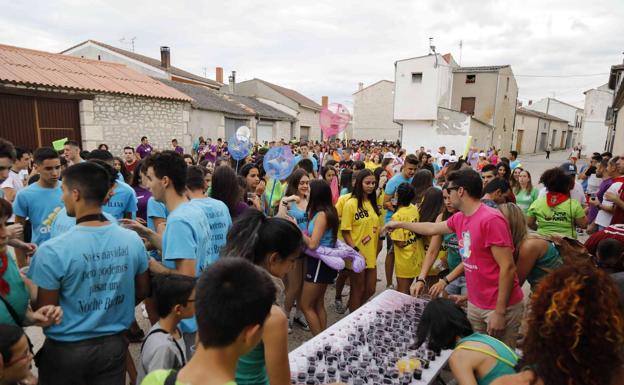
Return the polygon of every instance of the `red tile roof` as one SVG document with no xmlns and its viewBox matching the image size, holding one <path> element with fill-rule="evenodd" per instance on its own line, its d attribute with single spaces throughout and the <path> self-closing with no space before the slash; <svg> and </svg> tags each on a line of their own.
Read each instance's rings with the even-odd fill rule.
<svg viewBox="0 0 624 385">
<path fill-rule="evenodd" d="M 0 82 L 37 86 L 42 86 L 87 92 L 121 94 L 173 100 L 192 101 L 190 97 L 147 76 L 137 72 L 121 64 L 79 58 L 5 45 L 0 44 Z"/>
</svg>

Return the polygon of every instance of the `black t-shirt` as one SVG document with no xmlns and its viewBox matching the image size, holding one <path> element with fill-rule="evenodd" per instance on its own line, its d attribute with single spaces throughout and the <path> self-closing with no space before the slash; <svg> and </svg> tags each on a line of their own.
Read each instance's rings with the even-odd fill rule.
<svg viewBox="0 0 624 385">
<path fill-rule="evenodd" d="M 596 167 L 594 166 L 590 166 L 585 172 L 585 174 L 588 178 L 591 175 L 596 173 Z"/>
<path fill-rule="evenodd" d="M 347 169 L 352 169 L 354 161 L 349 159 L 350 160 L 341 160 L 339 163 L 339 168 L 342 169 L 349 168 Z"/>
</svg>

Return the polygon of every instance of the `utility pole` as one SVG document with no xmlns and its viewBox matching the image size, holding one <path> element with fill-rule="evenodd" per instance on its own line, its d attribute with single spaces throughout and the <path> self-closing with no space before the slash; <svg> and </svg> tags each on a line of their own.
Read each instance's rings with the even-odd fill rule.
<svg viewBox="0 0 624 385">
<path fill-rule="evenodd" d="M 460 40 L 459 45 L 460 54 L 459 57 L 459 64 L 461 67 L 462 59 L 462 54 L 463 44 L 463 40 Z"/>
</svg>

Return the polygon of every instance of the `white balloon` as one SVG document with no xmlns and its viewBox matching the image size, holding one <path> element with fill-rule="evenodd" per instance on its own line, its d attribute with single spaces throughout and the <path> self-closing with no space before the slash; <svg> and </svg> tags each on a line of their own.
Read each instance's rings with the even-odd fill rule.
<svg viewBox="0 0 624 385">
<path fill-rule="evenodd" d="M 236 132 L 236 136 L 240 139 L 239 140 L 245 139 L 249 139 L 251 132 L 248 126 L 242 126 L 238 128 Z"/>
</svg>

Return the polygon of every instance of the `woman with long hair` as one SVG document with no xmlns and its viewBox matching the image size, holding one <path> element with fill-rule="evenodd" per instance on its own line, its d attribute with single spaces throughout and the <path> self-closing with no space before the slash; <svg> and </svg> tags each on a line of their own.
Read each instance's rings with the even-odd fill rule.
<svg viewBox="0 0 624 385">
<path fill-rule="evenodd" d="M 240 216 L 233 224 L 228 233 L 226 244 L 221 252 L 222 258 L 244 258 L 259 266 L 263 267 L 271 276 L 278 289 L 276 300 L 263 326 L 261 342 L 250 352 L 240 357 L 236 369 L 236 383 L 246 385 L 269 384 L 290 385 L 290 369 L 288 363 L 288 320 L 281 307 L 283 303 L 284 293 L 282 279 L 293 267 L 300 256 L 303 245 L 301 231 L 291 222 L 282 218 L 274 218 L 268 217 L 258 210 L 250 209 Z"/>
<path fill-rule="evenodd" d="M 421 205 L 423 201 L 425 191 L 426 191 L 433 186 L 433 174 L 430 170 L 426 169 L 421 169 L 415 172 L 411 185 L 414 188 L 415 194 L 413 202 L 417 207 Z"/>
<path fill-rule="evenodd" d="M 321 179 L 325 181 L 330 186 L 332 195 L 332 203 L 335 205 L 340 195 L 340 190 L 338 184 L 337 178 L 337 174 L 335 168 L 331 166 L 326 166 L 321 169 Z"/>
<path fill-rule="evenodd" d="M 310 193 L 307 210 L 308 224 L 303 237 L 308 248 L 314 250 L 321 246 L 334 247 L 336 243 L 339 221 L 336 210 L 332 203 L 330 186 L 324 180 L 313 180 L 310 184 Z M 313 335 L 317 335 L 327 327 L 327 315 L 324 300 L 327 285 L 333 283 L 338 273 L 321 260 L 305 255 L 306 270 L 301 299 L 301 308 L 307 320 Z"/>
<path fill-rule="evenodd" d="M 121 174 L 122 178 L 125 183 L 130 184 L 132 180 L 132 173 L 128 172 L 128 171 L 124 165 L 124 161 L 119 157 L 114 157 L 113 160 L 113 166 L 116 171 Z"/>
<path fill-rule="evenodd" d="M 463 273 L 463 267 L 461 257 L 459 251 L 459 243 L 455 231 L 442 236 L 442 242 L 441 247 L 442 253 L 446 252 L 446 265 L 449 272 L 446 277 L 446 280 L 442 279 L 430 287 L 429 293 L 433 298 L 437 297 L 445 291 L 449 296 L 465 296 L 467 293 L 466 282 Z M 426 287 L 426 280 L 431 269 L 441 253 L 432 249 L 430 244 L 431 252 L 427 253 L 424 260 L 418 277 L 412 288 L 412 295 L 417 296 L 421 294 Z M 436 217 L 436 222 L 441 222 L 445 221 L 458 211 L 451 203 L 450 195 L 447 189 L 448 185 L 444 185 L 442 190 L 444 207 L 443 212 Z"/>
<path fill-rule="evenodd" d="M 442 191 L 435 187 L 429 187 L 423 195 L 423 202 L 418 206 L 419 212 L 419 222 L 435 222 L 442 212 L 444 205 L 444 200 Z M 435 235 L 433 236 L 427 236 L 423 237 L 425 255 L 425 259 L 429 258 L 435 261 L 437 259 L 446 260 L 446 253 L 442 248 L 442 235 Z M 434 264 L 429 269 L 428 274 L 425 278 L 427 288 L 431 286 L 438 281 L 438 274 L 440 270 L 438 266 Z M 419 263 L 422 269 L 423 260 Z"/>
<path fill-rule="evenodd" d="M 302 232 L 307 230 L 308 224 L 308 217 L 307 212 L 309 188 L 309 178 L 308 174 L 305 170 L 298 168 L 289 176 L 286 189 L 284 196 L 281 200 L 277 216 L 283 218 L 287 218 L 293 220 Z M 289 323 L 292 330 L 292 321 L 290 321 L 290 312 L 296 301 L 299 301 L 302 292 L 304 275 L 304 264 L 303 259 L 299 259 L 296 263 L 294 268 L 287 274 L 285 281 L 286 288 L 285 311 L 289 318 Z M 301 315 L 298 311 L 293 320 L 307 330 L 309 327 L 302 314 Z"/>
<path fill-rule="evenodd" d="M 617 287 L 608 274 L 589 265 L 565 265 L 543 278 L 532 295 L 527 324 L 528 329 L 522 344 L 522 358 L 518 366 L 523 369 L 519 374 L 502 377 L 491 385 L 609 385 L 622 384 L 624 360 L 624 316 Z"/>
<path fill-rule="evenodd" d="M 527 225 L 525 215 L 520 207 L 512 203 L 499 204 L 498 208 L 506 218 L 510 228 L 514 244 L 514 259 L 520 286 L 527 280 L 532 288 L 546 275 L 550 272 L 560 267 L 563 263 L 562 259 L 556 246 L 552 241 L 536 236 L 529 236 L 527 229 Z"/>
<path fill-rule="evenodd" d="M 512 189 L 512 191 L 515 195 L 520 190 L 519 177 L 520 173 L 524 169 L 520 167 L 516 167 L 512 172 L 510 180 L 510 185 Z"/>
<path fill-rule="evenodd" d="M 381 167 L 382 162 L 381 161 L 381 157 L 379 153 L 377 152 L 372 152 L 374 153 L 370 154 L 369 160 L 365 161 L 366 168 L 371 169 L 369 170 L 373 171 L 378 168 Z"/>
<path fill-rule="evenodd" d="M 523 211 L 526 216 L 529 208 L 534 201 L 538 199 L 539 194 L 539 190 L 533 186 L 532 181 L 531 175 L 529 171 L 517 167 L 514 171 L 514 176 L 516 172 L 519 169 L 518 176 L 517 185 L 513 191 L 515 195 L 516 199 L 516 203 Z"/>
<path fill-rule="evenodd" d="M 341 221 L 341 229 L 345 242 L 356 250 L 365 258 L 366 264 L 365 271 L 358 273 L 350 271 L 350 276 L 351 287 L 349 305 L 349 309 L 353 312 L 369 299 L 375 293 L 377 276 L 376 269 L 377 243 L 379 239 L 380 221 L 380 212 L 376 202 L 376 178 L 370 170 L 365 169 L 358 172 L 352 196 L 344 205 Z"/>
<path fill-rule="evenodd" d="M 426 305 L 417 328 L 416 348 L 427 342 L 427 348 L 436 352 L 448 349 L 454 349 L 449 358 L 449 365 L 454 377 L 459 384 L 471 384 L 488 385 L 497 378 L 514 373 L 518 358 L 512 349 L 497 339 L 486 334 L 474 332 L 465 312 L 451 300 L 443 298 L 437 298 L 432 300 Z"/>
<path fill-rule="evenodd" d="M 544 172 L 540 179 L 540 183 L 543 183 L 547 190 L 546 196 L 539 198 L 532 203 L 527 212 L 527 220 L 529 228 L 536 230 L 541 235 L 549 235 L 553 234 L 577 238 L 576 227 L 586 228 L 587 224 L 587 220 L 584 210 L 579 202 L 575 199 L 571 199 L 570 192 L 575 182 L 573 177 L 567 175 L 559 168 L 552 168 Z"/>
<path fill-rule="evenodd" d="M 511 169 L 508 163 L 504 162 L 498 162 L 500 163 L 496 164 L 497 170 L 497 177 L 501 178 L 509 182 L 511 178 Z"/>
<path fill-rule="evenodd" d="M 239 216 L 248 209 L 248 205 L 243 200 L 244 191 L 240 186 L 236 175 L 233 169 L 228 166 L 217 166 L 212 177 L 211 197 L 219 200 L 226 204 L 233 220 Z"/>
<path fill-rule="evenodd" d="M 377 186 L 376 193 L 377 198 L 376 202 L 379 209 L 381 218 L 385 218 L 386 212 L 386 208 L 384 207 L 385 189 L 386 184 L 388 180 L 387 175 L 387 171 L 381 167 L 377 167 L 373 172 L 375 177 Z M 377 256 L 380 253 L 383 246 L 383 241 L 386 237 L 380 235 L 380 239 L 377 246 Z"/>
<path fill-rule="evenodd" d="M 340 196 L 345 195 L 351 193 L 353 189 L 353 185 L 352 181 L 353 177 L 353 171 L 350 169 L 342 169 L 340 172 Z"/>
</svg>

